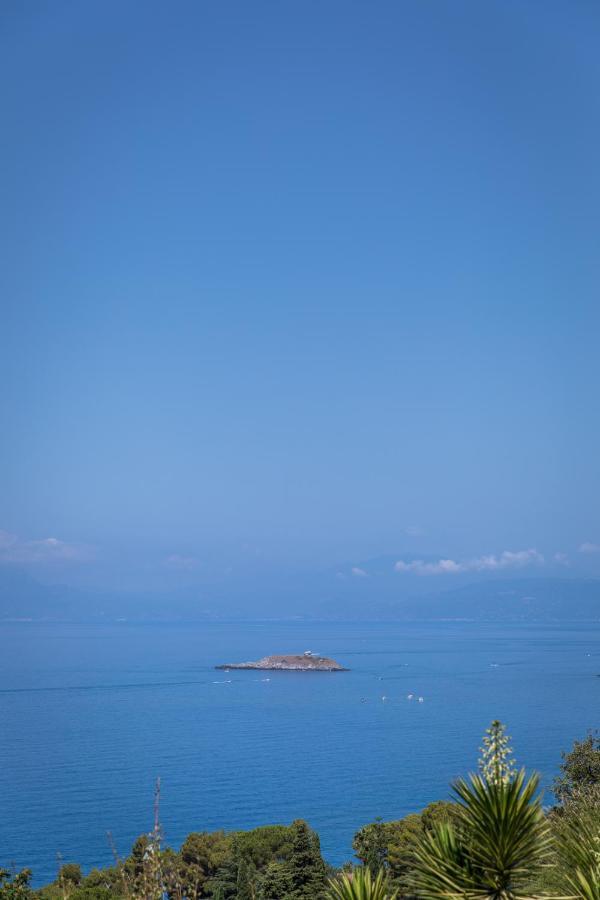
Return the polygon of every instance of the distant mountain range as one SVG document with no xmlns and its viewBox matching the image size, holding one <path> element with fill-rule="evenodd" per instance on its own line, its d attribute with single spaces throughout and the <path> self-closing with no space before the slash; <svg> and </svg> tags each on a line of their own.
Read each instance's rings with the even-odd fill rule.
<svg viewBox="0 0 600 900">
<path fill-rule="evenodd" d="M 459 588 L 444 591 L 438 595 L 425 598 L 413 607 L 413 611 L 426 618 L 450 618 L 510 620 L 562 620 L 579 619 L 600 621 L 600 579 L 536 577 L 514 579 L 497 579 L 468 584 Z"/>
<path fill-rule="evenodd" d="M 478 578 L 452 586 L 447 582 L 427 580 L 426 591 L 422 585 L 423 579 L 400 579 L 394 575 L 349 578 L 338 572 L 324 572 L 275 578 L 216 582 L 208 586 L 142 592 L 94 591 L 40 583 L 27 573 L 9 566 L 0 569 L 0 620 L 77 621 L 163 621 L 233 619 L 296 618 L 337 620 L 422 619 L 519 620 L 523 621 L 600 620 L 600 578 L 531 576 L 527 577 Z"/>
</svg>

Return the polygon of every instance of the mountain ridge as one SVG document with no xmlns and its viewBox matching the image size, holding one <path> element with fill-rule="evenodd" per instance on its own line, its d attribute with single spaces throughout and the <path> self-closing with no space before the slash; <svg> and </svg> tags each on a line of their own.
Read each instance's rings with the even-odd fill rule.
<svg viewBox="0 0 600 900">
<path fill-rule="evenodd" d="M 246 589 L 217 586 L 141 592 L 99 591 L 40 583 L 26 572 L 0 572 L 0 621 L 26 620 L 55 622 L 78 621 L 207 621 L 223 619 L 254 619 L 409 620 L 477 619 L 530 621 L 600 620 L 600 579 L 589 577 L 528 576 L 472 580 L 468 583 L 420 594 L 405 585 L 375 584 L 364 578 L 349 586 L 318 577 L 270 583 L 261 587 L 260 580 Z"/>
</svg>

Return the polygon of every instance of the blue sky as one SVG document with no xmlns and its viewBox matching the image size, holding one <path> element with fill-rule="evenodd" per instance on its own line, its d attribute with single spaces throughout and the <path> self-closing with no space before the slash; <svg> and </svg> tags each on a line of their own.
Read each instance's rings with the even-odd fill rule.
<svg viewBox="0 0 600 900">
<path fill-rule="evenodd" d="M 158 576 L 196 578 L 207 563 L 225 567 L 259 557 L 267 567 L 329 565 L 389 554 L 403 561 L 449 559 L 468 572 L 482 559 L 533 550 L 549 561 L 559 552 L 587 572 L 600 545 L 598 375 L 600 6 L 587 0 L 329 3 L 61 2 L 3 4 L 0 55 L 3 119 L 1 399 L 0 562 L 30 566 L 45 577 L 99 584 L 152 584 Z"/>
</svg>

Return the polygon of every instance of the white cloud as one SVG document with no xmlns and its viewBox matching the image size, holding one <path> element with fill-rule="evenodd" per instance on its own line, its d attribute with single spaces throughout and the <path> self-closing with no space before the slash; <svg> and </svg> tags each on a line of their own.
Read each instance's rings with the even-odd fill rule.
<svg viewBox="0 0 600 900">
<path fill-rule="evenodd" d="M 563 552 L 556 552 L 554 555 L 554 561 L 560 565 L 569 566 L 570 564 L 569 558 L 567 554 Z"/>
<path fill-rule="evenodd" d="M 426 562 L 422 560 L 415 560 L 410 562 L 400 561 L 396 562 L 394 569 L 399 572 L 408 572 L 420 575 L 454 574 L 464 570 L 461 564 L 451 559 L 441 559 L 436 562 Z"/>
<path fill-rule="evenodd" d="M 600 545 L 595 543 L 587 542 L 583 542 L 578 549 L 580 553 L 589 554 L 600 554 Z"/>
<path fill-rule="evenodd" d="M 351 572 L 352 575 L 356 577 L 368 577 L 368 573 L 363 569 L 359 567 L 352 567 Z"/>
<path fill-rule="evenodd" d="M 531 565 L 542 565 L 545 559 L 535 548 L 521 551 L 504 551 L 498 555 L 488 555 L 468 560 L 457 561 L 452 559 L 443 559 L 433 562 L 428 562 L 421 560 L 415 560 L 408 562 L 400 560 L 395 565 L 395 571 L 425 576 L 432 575 L 456 574 L 468 572 L 483 572 L 525 567 Z"/>
<path fill-rule="evenodd" d="M 69 561 L 78 562 L 88 560 L 92 554 L 89 547 L 68 543 L 53 537 L 34 540 L 23 541 L 17 535 L 4 531 L 0 531 L 0 564 L 38 564 Z"/>
<path fill-rule="evenodd" d="M 201 561 L 195 557 L 176 554 L 173 554 L 165 559 L 165 565 L 171 568 L 183 571 L 190 571 L 201 565 Z"/>
</svg>

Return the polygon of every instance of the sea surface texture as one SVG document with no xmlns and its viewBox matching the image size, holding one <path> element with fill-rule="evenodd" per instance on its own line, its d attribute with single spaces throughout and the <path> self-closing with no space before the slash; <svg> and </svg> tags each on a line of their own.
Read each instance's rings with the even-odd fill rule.
<svg viewBox="0 0 600 900">
<path fill-rule="evenodd" d="M 319 832 L 324 856 L 336 865 L 351 857 L 353 832 L 376 817 L 396 819 L 448 795 L 451 780 L 476 766 L 483 731 L 495 717 L 507 722 L 519 763 L 541 771 L 547 788 L 557 771 L 561 752 L 600 723 L 600 626 L 380 623 L 277 623 L 177 625 L 73 625 L 8 623 L 0 624 L 0 865 L 31 866 L 36 885 L 55 878 L 57 859 L 80 862 L 85 869 L 113 862 L 106 832 L 110 831 L 119 854 L 126 856 L 136 836 L 152 828 L 154 779 L 161 776 L 161 819 L 167 844 L 177 847 L 192 830 L 241 829 L 304 818 Z M 352 670 L 338 673 L 303 672 L 216 671 L 213 666 L 309 649 L 330 656 Z"/>
</svg>

